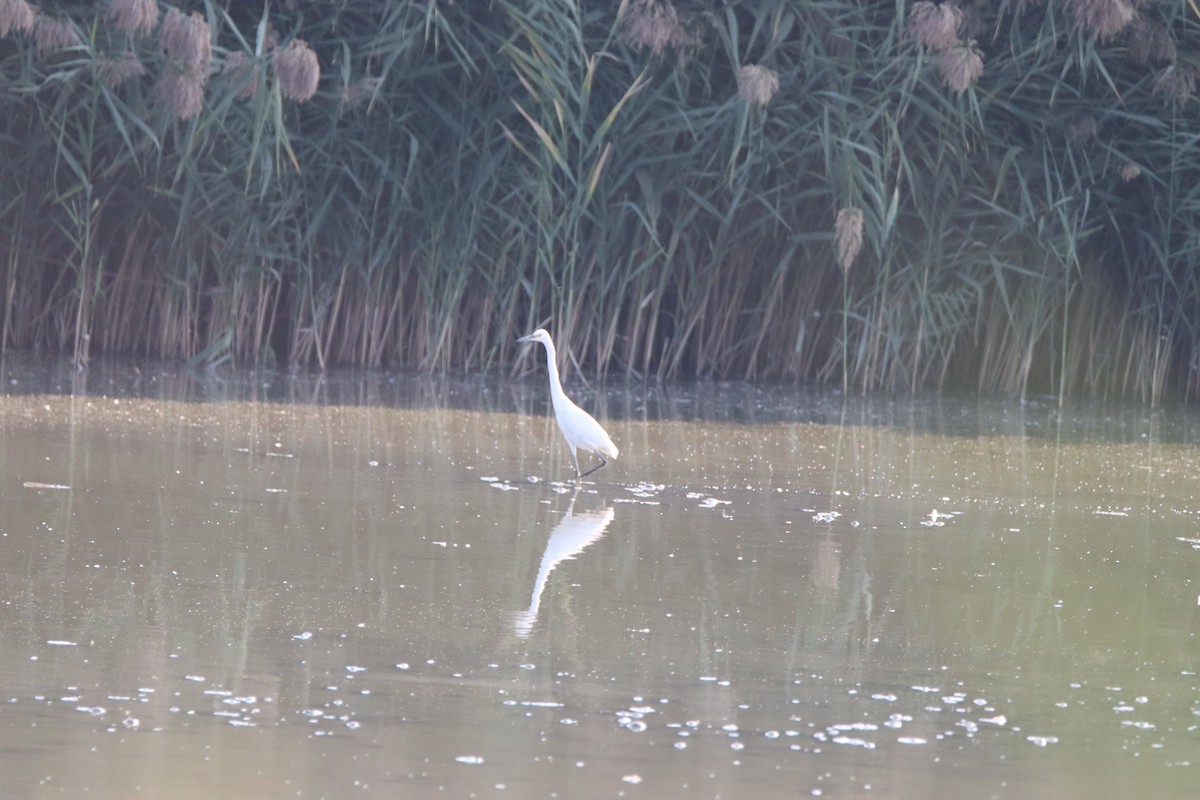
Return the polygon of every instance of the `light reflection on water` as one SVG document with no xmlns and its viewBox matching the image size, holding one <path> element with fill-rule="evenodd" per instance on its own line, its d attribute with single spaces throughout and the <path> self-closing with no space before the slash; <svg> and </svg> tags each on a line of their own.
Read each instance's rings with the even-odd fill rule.
<svg viewBox="0 0 1200 800">
<path fill-rule="evenodd" d="M 1200 511 L 1188 412 L 1164 419 L 1139 411 L 1065 420 L 1066 439 L 1046 431 L 1047 411 L 997 403 L 991 415 L 949 408 L 950 433 L 939 432 L 934 413 L 885 401 L 804 400 L 816 422 L 789 418 L 769 391 L 756 424 L 657 419 L 660 414 L 601 414 L 623 454 L 575 494 L 564 482 L 571 465 L 535 383 L 501 409 L 239 401 L 207 402 L 34 393 L 0 396 L 0 703 L 0 756 L 9 789 L 21 795 L 274 796 L 776 796 L 1187 797 L 1200 773 L 1197 617 Z M 721 404 L 676 390 L 663 409 Z"/>
</svg>

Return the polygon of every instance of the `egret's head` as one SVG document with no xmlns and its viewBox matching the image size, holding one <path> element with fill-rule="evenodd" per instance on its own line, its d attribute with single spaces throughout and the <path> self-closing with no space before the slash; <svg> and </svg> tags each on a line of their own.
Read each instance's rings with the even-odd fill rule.
<svg viewBox="0 0 1200 800">
<path fill-rule="evenodd" d="M 550 335 L 545 329 L 539 328 L 532 333 L 518 339 L 517 342 L 540 342 L 547 345 L 551 340 Z"/>
</svg>

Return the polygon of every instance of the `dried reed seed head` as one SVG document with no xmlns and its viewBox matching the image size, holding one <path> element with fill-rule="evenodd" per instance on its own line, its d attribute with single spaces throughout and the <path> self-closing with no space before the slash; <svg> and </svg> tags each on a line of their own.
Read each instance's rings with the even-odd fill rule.
<svg viewBox="0 0 1200 800">
<path fill-rule="evenodd" d="M 935 3 L 925 0 L 918 0 L 911 7 L 908 19 L 908 31 L 910 36 L 930 51 L 941 52 L 959 44 L 959 30 L 963 17 L 962 11 L 951 2 Z"/>
<path fill-rule="evenodd" d="M 251 98 L 257 94 L 259 83 L 259 71 L 256 65 L 244 51 L 233 51 L 227 56 L 221 74 L 234 86 L 240 86 L 237 98 L 244 99 Z"/>
<path fill-rule="evenodd" d="M 198 13 L 187 15 L 175 8 L 171 8 L 165 16 L 159 34 L 159 44 L 168 58 L 182 70 L 203 82 L 207 77 L 212 58 L 211 30 L 206 20 Z"/>
<path fill-rule="evenodd" d="M 1104 42 L 1110 40 L 1130 24 L 1135 15 L 1134 0 L 1065 0 L 1072 13 L 1076 28 L 1096 36 L 1099 41 Z"/>
<path fill-rule="evenodd" d="M 114 27 L 129 33 L 144 36 L 148 36 L 153 30 L 158 20 L 158 9 L 157 0 L 112 0 L 108 10 L 107 17 Z"/>
<path fill-rule="evenodd" d="M 1166 67 L 1155 80 L 1152 91 L 1156 95 L 1163 95 L 1172 100 L 1181 101 L 1188 99 L 1195 93 L 1200 73 L 1200 69 L 1187 65 L 1173 64 Z"/>
<path fill-rule="evenodd" d="M 743 100 L 748 103 L 764 107 L 768 104 L 779 89 L 779 77 L 772 69 L 759 65 L 745 65 L 740 68 L 737 78 L 738 91 Z"/>
<path fill-rule="evenodd" d="M 82 40 L 77 30 L 69 20 L 61 19 L 43 14 L 38 14 L 34 27 L 34 37 L 38 55 L 42 56 L 81 44 Z"/>
<path fill-rule="evenodd" d="M 1136 164 L 1130 163 L 1122 166 L 1120 170 L 1120 176 L 1123 181 L 1127 183 L 1134 180 L 1141 175 L 1141 167 Z"/>
<path fill-rule="evenodd" d="M 274 51 L 272 61 L 281 92 L 286 99 L 304 102 L 312 98 L 316 93 L 320 76 L 320 65 L 315 53 L 303 40 L 295 39 L 283 48 Z"/>
<path fill-rule="evenodd" d="M 1085 114 L 1073 115 L 1068 119 L 1065 126 L 1067 135 L 1070 140 L 1077 143 L 1089 141 L 1096 138 L 1099 132 L 1098 123 L 1094 117 Z"/>
<path fill-rule="evenodd" d="M 847 273 L 860 252 L 863 244 L 863 213 L 860 208 L 853 206 L 847 206 L 838 210 L 835 220 L 834 228 L 836 255 L 837 262 L 843 273 Z"/>
<path fill-rule="evenodd" d="M 33 28 L 36 17 L 33 7 L 25 0 L 0 0 L 0 37 L 7 36 L 9 32 L 14 31 L 27 32 Z"/>
<path fill-rule="evenodd" d="M 658 56 L 668 49 L 680 50 L 698 44 L 697 37 L 690 33 L 682 22 L 674 5 L 668 0 L 632 0 L 624 13 L 621 25 L 621 36 L 628 43 L 637 48 L 649 48 L 654 55 Z"/>
<path fill-rule="evenodd" d="M 1128 52 L 1131 59 L 1140 64 L 1157 63 L 1173 63 L 1177 56 L 1176 43 L 1169 30 L 1163 24 L 1139 14 L 1129 27 Z"/>
<path fill-rule="evenodd" d="M 93 64 L 98 80 L 109 89 L 113 89 L 120 84 L 129 79 L 143 76 L 146 72 L 145 67 L 133 52 L 126 52 L 114 57 L 103 57 L 95 60 Z"/>
<path fill-rule="evenodd" d="M 156 95 L 171 111 L 179 120 L 189 120 L 200 112 L 203 102 L 203 81 L 195 75 L 168 66 L 156 82 L 155 91 Z"/>
<path fill-rule="evenodd" d="M 345 107 L 353 107 L 369 101 L 373 98 L 382 82 L 382 77 L 369 76 L 362 78 L 346 87 L 343 92 L 342 103 Z"/>
<path fill-rule="evenodd" d="M 983 57 L 973 39 L 967 43 L 953 47 L 941 53 L 939 59 L 939 70 L 946 85 L 960 95 L 976 82 L 983 72 Z"/>
</svg>

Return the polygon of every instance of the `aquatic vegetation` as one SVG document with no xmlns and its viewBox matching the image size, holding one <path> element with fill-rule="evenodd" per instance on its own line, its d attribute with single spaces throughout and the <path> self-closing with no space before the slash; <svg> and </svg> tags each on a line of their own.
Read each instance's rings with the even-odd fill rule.
<svg viewBox="0 0 1200 800">
<path fill-rule="evenodd" d="M 446 2 L 237 4 L 131 1 L 42 5 L 0 1 L 0 133 L 7 144 L 0 168 L 0 348 L 68 350 L 81 365 L 95 352 L 148 353 L 209 365 L 237 362 L 513 371 L 533 363 L 511 341 L 545 319 L 584 373 L 830 382 L 860 391 L 961 385 L 985 391 L 1124 394 L 1156 402 L 1168 391 L 1190 395 L 1200 389 L 1200 236 L 1195 120 L 1200 12 L 1195 3 L 1136 3 L 1119 0 L 987 4 L 829 0 L 802 4 L 629 2 Z"/>
</svg>

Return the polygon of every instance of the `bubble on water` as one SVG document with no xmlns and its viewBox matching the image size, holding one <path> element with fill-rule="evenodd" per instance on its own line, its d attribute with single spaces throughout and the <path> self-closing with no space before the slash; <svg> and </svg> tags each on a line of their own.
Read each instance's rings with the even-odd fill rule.
<svg viewBox="0 0 1200 800">
<path fill-rule="evenodd" d="M 978 722 L 1004 727 L 1007 723 L 1007 719 L 1005 715 L 996 715 L 998 716 L 987 718 L 981 718 Z"/>
<path fill-rule="evenodd" d="M 859 738 L 843 736 L 837 736 L 832 739 L 833 743 L 865 748 L 863 749 L 875 749 L 875 743 Z"/>
<path fill-rule="evenodd" d="M 123 727 L 131 730 L 136 729 L 140 726 L 140 720 L 132 717 L 128 717 L 123 719 L 121 723 Z"/>
<path fill-rule="evenodd" d="M 776 739 L 780 737 L 779 731 L 773 730 L 769 730 L 764 733 L 764 737 L 771 739 Z"/>
<path fill-rule="evenodd" d="M 680 750 L 687 749 L 688 743 L 684 741 L 676 741 L 673 745 L 675 749 Z"/>
<path fill-rule="evenodd" d="M 481 765 L 486 762 L 483 757 L 475 755 L 461 755 L 454 758 L 456 762 L 468 765 Z"/>
<path fill-rule="evenodd" d="M 205 677 L 197 675 L 186 675 L 185 680 L 202 683 L 206 681 Z"/>
<path fill-rule="evenodd" d="M 632 784 L 640 784 L 643 780 L 640 775 L 634 774 L 622 776 L 622 781 Z"/>
<path fill-rule="evenodd" d="M 405 662 L 395 664 L 395 667 L 400 670 L 406 670 L 410 669 L 409 663 Z"/>
<path fill-rule="evenodd" d="M 1060 740 L 1055 736 L 1039 736 L 1031 735 L 1026 737 L 1027 740 L 1037 746 L 1042 747 L 1046 747 L 1051 744 L 1056 744 Z"/>
<path fill-rule="evenodd" d="M 890 694 L 877 693 L 870 696 L 872 699 L 877 700 L 888 702 L 894 702 L 898 699 L 896 695 Z"/>
<path fill-rule="evenodd" d="M 48 640 L 45 644 L 52 646 L 68 646 L 73 647 L 78 646 L 78 643 L 70 641 L 64 640 Z"/>
<path fill-rule="evenodd" d="M 902 744 L 919 745 L 927 744 L 928 743 L 926 739 L 921 737 L 915 737 L 906 736 L 900 737 L 895 741 Z"/>
<path fill-rule="evenodd" d="M 354 673 L 363 672 L 367 670 L 367 668 L 362 666 L 349 665 L 345 667 L 347 672 Z"/>
</svg>

